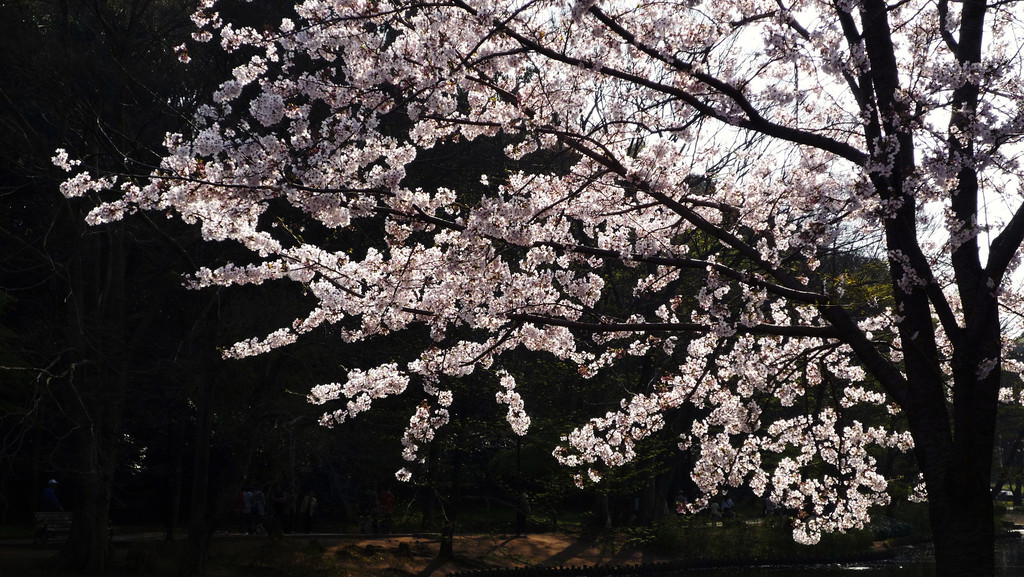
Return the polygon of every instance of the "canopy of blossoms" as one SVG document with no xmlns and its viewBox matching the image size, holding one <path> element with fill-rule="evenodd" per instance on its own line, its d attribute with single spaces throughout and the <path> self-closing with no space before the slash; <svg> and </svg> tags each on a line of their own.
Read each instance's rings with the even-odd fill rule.
<svg viewBox="0 0 1024 577">
<path fill-rule="evenodd" d="M 634 458 L 637 442 L 664 427 L 666 412 L 690 404 L 699 416 L 679 444 L 698 455 L 692 478 L 707 498 L 724 486 L 747 485 L 780 505 L 804 511 L 794 530 L 799 541 L 815 542 L 822 532 L 862 527 L 870 507 L 889 500 L 872 447 L 912 449 L 912 435 L 843 416 L 856 405 L 898 415 L 906 401 L 905 340 L 918 335 L 902 324 L 915 314 L 900 300 L 848 307 L 845 278 L 824 274 L 820 257 L 851 236 L 880 247 L 896 294 L 926 294 L 926 324 L 933 326 L 939 371 L 951 379 L 950 357 L 966 318 L 955 259 L 966 252 L 985 263 L 986 284 L 1008 311 L 1020 311 L 1020 297 L 1008 288 L 1024 224 L 1018 142 L 1023 128 L 1020 11 L 1013 2 L 992 10 L 984 24 L 987 56 L 968 66 L 955 46 L 966 4 L 908 0 L 885 9 L 891 62 L 875 46 L 874 0 L 497 1 L 459 0 L 432 2 L 306 0 L 287 18 L 257 30 L 223 20 L 212 0 L 195 13 L 195 42 L 216 42 L 244 61 L 197 112 L 191 133 L 167 135 L 165 159 L 146 179 L 90 174 L 61 150 L 54 161 L 75 173 L 62 187 L 68 196 L 99 193 L 103 199 L 89 217 L 96 223 L 113 221 L 138 210 L 160 210 L 200 226 L 205 240 L 239 242 L 253 260 L 195 272 L 192 287 L 292 281 L 316 298 L 316 306 L 289 326 L 230 346 L 229 358 L 262 354 L 327 324 L 350 343 L 426 324 L 436 342 L 409 362 L 353 369 L 345 381 L 313 387 L 310 400 L 325 406 L 323 424 L 342 423 L 394 394 L 423 394 L 404 436 L 405 456 L 412 463 L 449 418 L 452 379 L 482 371 L 493 376 L 495 395 L 516 435 L 530 427 L 529 400 L 522 398 L 505 354 L 521 347 L 573 363 L 589 378 L 628 358 L 656 354 L 673 360 L 670 367 L 644 390 L 568 434 L 555 456 L 589 476 Z M 565 170 L 500 173 L 483 166 L 472 194 L 457 186 L 422 189 L 406 184 L 418 156 L 438 144 L 504 137 L 512 160 L 547 151 L 566 158 Z M 267 215 L 285 204 L 330 230 L 383 218 L 384 243 L 356 255 L 345 247 L 309 243 Z M 615 267 L 632 271 L 632 294 L 652 306 L 613 314 L 600 305 Z M 839 394 L 815 412 L 765 410 L 765 401 L 791 408 L 825 383 Z M 966 169 L 977 178 L 974 208 L 956 204 Z M 974 369 L 980 377 L 1015 366 L 996 352 Z M 964 87 L 979 87 L 968 118 L 963 118 Z"/>
</svg>

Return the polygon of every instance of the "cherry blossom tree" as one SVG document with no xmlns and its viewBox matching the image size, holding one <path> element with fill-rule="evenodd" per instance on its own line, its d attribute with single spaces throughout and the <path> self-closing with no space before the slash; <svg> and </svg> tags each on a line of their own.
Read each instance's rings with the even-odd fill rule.
<svg viewBox="0 0 1024 577">
<path fill-rule="evenodd" d="M 199 225 L 207 241 L 235 241 L 250 250 L 251 260 L 195 273 L 192 287 L 293 281 L 315 299 L 315 306 L 289 326 L 230 347 L 229 358 L 261 354 L 327 324 L 343 341 L 354 342 L 426 325 L 435 341 L 412 361 L 351 369 L 345 382 L 315 386 L 309 399 L 325 404 L 324 425 L 354 418 L 385 396 L 423 392 L 403 439 L 411 464 L 449 418 L 454 379 L 480 370 L 493 376 L 496 397 L 518 435 L 530 425 L 528 400 L 522 397 L 506 354 L 522 346 L 574 364 L 584 377 L 599 374 L 625 358 L 658 354 L 675 360 L 650 387 L 623 400 L 619 410 L 578 426 L 555 451 L 561 461 L 592 474 L 632 459 L 637 441 L 664 427 L 666 412 L 690 405 L 701 415 L 679 442 L 699 454 L 692 477 L 704 494 L 741 483 L 785 506 L 804 511 L 793 532 L 800 542 L 863 525 L 871 507 L 890 500 L 873 454 L 879 446 L 912 450 L 922 475 L 918 494 L 927 495 L 940 575 L 994 575 L 991 460 L 998 403 L 1021 395 L 1000 385 L 1001 372 L 1020 368 L 1003 355 L 1021 302 L 1011 283 L 1024 233 L 1019 142 L 1024 124 L 1020 3 L 982 0 L 700 0 L 649 2 L 536 0 L 348 1 L 308 0 L 295 6 L 295 16 L 254 28 L 225 21 L 213 0 L 205 0 L 195 15 L 197 42 L 218 42 L 242 61 L 196 116 L 192 133 L 167 135 L 164 161 L 147 176 L 91 175 L 60 150 L 54 162 L 74 172 L 62 191 L 102 196 L 91 222 L 111 222 L 138 210 L 159 210 Z M 422 188 L 407 184 L 420 154 L 441 144 L 502 137 L 509 164 L 541 151 L 562 156 L 564 170 L 481 172 L 479 183 Z M 892 306 L 855 307 L 844 297 L 845 277 L 824 274 L 819 263 L 838 239 L 854 237 L 881 247 Z M 611 270 L 637 270 L 631 291 L 650 306 L 614 315 L 601 305 Z M 360 252 L 331 241 L 337 233 L 384 219 L 376 246 Z M 907 431 L 871 426 L 849 416 L 863 404 L 902 415 Z M 836 394 L 810 411 L 768 418 L 764 400 L 789 408 L 824 386 Z M 313 224 L 304 232 L 275 214 L 301 214 Z"/>
</svg>

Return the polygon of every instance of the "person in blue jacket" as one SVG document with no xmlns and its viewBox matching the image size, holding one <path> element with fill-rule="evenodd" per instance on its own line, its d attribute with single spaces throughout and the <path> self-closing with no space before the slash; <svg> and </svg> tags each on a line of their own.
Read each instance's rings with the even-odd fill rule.
<svg viewBox="0 0 1024 577">
<path fill-rule="evenodd" d="M 57 481 L 54 479 L 50 479 L 40 495 L 39 504 L 40 511 L 49 512 L 56 512 L 65 511 L 59 500 L 56 493 L 56 489 Z"/>
</svg>

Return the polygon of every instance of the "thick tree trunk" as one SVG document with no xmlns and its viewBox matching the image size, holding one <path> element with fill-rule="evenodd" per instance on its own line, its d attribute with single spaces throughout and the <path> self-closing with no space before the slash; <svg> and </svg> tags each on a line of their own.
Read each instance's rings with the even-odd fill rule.
<svg viewBox="0 0 1024 577">
<path fill-rule="evenodd" d="M 914 435 L 927 484 L 931 527 L 933 534 L 938 577 L 991 576 L 996 575 L 994 546 L 995 530 L 994 508 L 991 491 L 992 463 L 1000 372 L 998 367 L 981 376 L 978 367 L 984 366 L 987 359 L 999 359 L 1000 352 L 998 324 L 993 321 L 990 325 L 967 333 L 966 343 L 953 354 L 953 393 L 952 442 L 931 443 L 930 439 L 942 437 L 950 432 L 949 423 L 936 418 L 919 420 Z M 934 428 L 930 431 L 919 425 L 929 422 Z"/>
<path fill-rule="evenodd" d="M 937 568 L 936 577 L 978 577 L 995 576 L 994 534 L 993 504 L 988 496 L 988 484 L 960 494 L 951 494 L 931 508 L 933 538 Z"/>
<path fill-rule="evenodd" d="M 995 527 L 993 502 L 990 489 L 991 459 L 991 444 L 988 451 L 979 454 L 978 445 L 987 434 L 985 425 L 970 429 L 960 429 L 955 445 L 928 442 L 928 433 L 918 428 L 914 433 L 917 444 L 916 452 L 926 480 L 931 527 L 935 549 L 937 577 L 983 577 L 995 575 L 994 536 Z"/>
<path fill-rule="evenodd" d="M 61 554 L 63 566 L 71 571 L 89 574 L 101 574 L 107 572 L 110 553 L 109 528 L 109 511 L 111 499 L 111 476 L 104 466 L 81 474 L 79 480 L 78 505 L 74 514 L 72 532 L 66 545 Z"/>
<path fill-rule="evenodd" d="M 976 412 L 972 423 L 956 429 L 956 440 L 951 446 L 944 443 L 928 443 L 928 433 L 919 429 L 914 434 L 918 447 L 916 452 L 925 475 L 937 567 L 936 577 L 983 577 L 995 575 L 994 539 L 995 535 L 994 508 L 990 488 L 992 444 L 994 414 L 988 416 L 989 424 L 978 418 L 982 413 Z M 953 421 L 967 420 L 958 414 Z M 985 383 L 976 383 L 975 388 L 983 388 Z M 941 434 L 933 431 L 933 437 Z"/>
</svg>

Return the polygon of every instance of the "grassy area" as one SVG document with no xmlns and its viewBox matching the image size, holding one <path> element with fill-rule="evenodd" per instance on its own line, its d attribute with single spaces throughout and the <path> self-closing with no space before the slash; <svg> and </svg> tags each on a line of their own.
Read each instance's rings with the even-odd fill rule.
<svg viewBox="0 0 1024 577">
<path fill-rule="evenodd" d="M 731 520 L 709 525 L 702 517 L 696 520 L 684 519 L 669 519 L 651 527 L 628 529 L 624 546 L 639 546 L 661 555 L 687 560 L 707 562 L 727 562 L 739 564 L 794 563 L 832 559 L 850 559 L 872 554 L 874 541 L 872 532 L 867 529 L 824 535 L 818 544 L 809 546 L 797 544 L 793 540 L 791 531 L 783 518 L 771 519 L 766 522 L 745 522 L 741 520 Z"/>
</svg>

